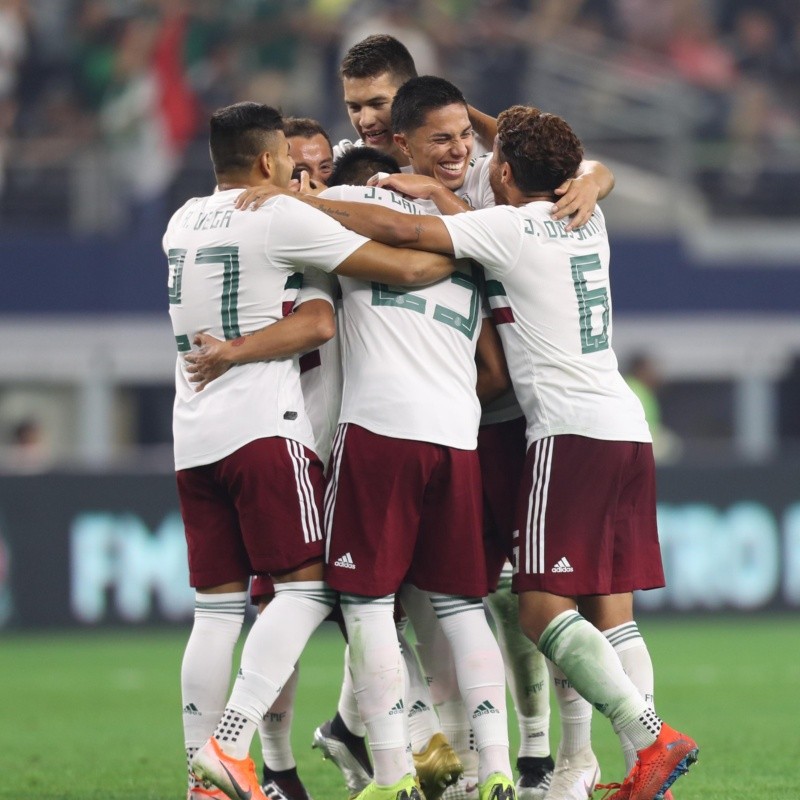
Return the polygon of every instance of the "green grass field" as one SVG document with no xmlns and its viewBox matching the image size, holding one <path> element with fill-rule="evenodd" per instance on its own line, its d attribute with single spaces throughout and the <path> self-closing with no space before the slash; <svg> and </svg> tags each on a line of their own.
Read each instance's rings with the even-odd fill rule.
<svg viewBox="0 0 800 800">
<path fill-rule="evenodd" d="M 178 670 L 187 631 L 139 631 L 121 633 L 85 633 L 34 635 L 4 635 L 0 641 L 0 720 L 0 798 L 34 797 L 43 800 L 179 800 L 185 797 Z M 675 787 L 676 800 L 728 800 L 742 796 L 752 800 L 798 800 L 800 794 L 800 622 L 796 616 L 738 620 L 640 621 L 656 666 L 657 709 L 672 724 L 696 737 L 702 750 L 698 764 Z M 309 747 L 313 728 L 334 712 L 341 673 L 341 639 L 328 623 L 314 637 L 303 657 L 294 730 L 295 751 L 301 775 L 316 800 L 343 800 L 347 796 L 337 770 Z M 622 759 L 608 722 L 596 713 L 593 743 L 607 781 L 622 778 Z M 558 740 L 558 717 L 554 708 L 551 741 L 554 750 Z M 516 754 L 516 724 L 512 723 L 512 759 Z"/>
</svg>

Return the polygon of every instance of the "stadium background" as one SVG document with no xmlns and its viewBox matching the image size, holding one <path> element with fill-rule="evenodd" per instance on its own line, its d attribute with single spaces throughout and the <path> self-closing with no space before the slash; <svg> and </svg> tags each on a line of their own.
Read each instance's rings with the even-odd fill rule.
<svg viewBox="0 0 800 800">
<path fill-rule="evenodd" d="M 659 373 L 658 399 L 669 439 L 659 466 L 660 520 L 670 587 L 640 599 L 642 612 L 797 612 L 800 607 L 800 110 L 800 7 L 788 0 L 641 0 L 374 2 L 231 0 L 227 3 L 162 0 L 3 0 L 0 10 L 0 446 L 0 623 L 6 628 L 186 623 L 192 613 L 171 472 L 170 421 L 174 351 L 166 309 L 160 236 L 171 208 L 213 187 L 205 140 L 207 112 L 237 99 L 255 99 L 322 120 L 334 140 L 351 135 L 335 70 L 344 49 L 370 32 L 392 32 L 412 49 L 421 73 L 434 72 L 454 80 L 477 107 L 494 114 L 516 101 L 530 102 L 566 116 L 584 140 L 588 154 L 612 167 L 618 184 L 605 206 L 612 238 L 616 347 L 622 367 L 644 354 Z"/>
</svg>

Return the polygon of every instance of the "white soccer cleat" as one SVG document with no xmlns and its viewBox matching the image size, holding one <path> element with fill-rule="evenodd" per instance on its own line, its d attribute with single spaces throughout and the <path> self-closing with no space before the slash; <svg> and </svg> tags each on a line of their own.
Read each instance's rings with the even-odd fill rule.
<svg viewBox="0 0 800 800">
<path fill-rule="evenodd" d="M 555 760 L 555 766 L 549 790 L 546 795 L 546 800 L 587 800 L 592 796 L 595 786 L 600 781 L 600 768 L 597 759 L 590 746 L 586 746 L 579 752 L 569 757 L 561 755 L 560 748 Z"/>
<path fill-rule="evenodd" d="M 455 783 L 447 788 L 442 795 L 442 800 L 478 800 L 479 794 L 478 774 L 462 774 Z"/>
</svg>

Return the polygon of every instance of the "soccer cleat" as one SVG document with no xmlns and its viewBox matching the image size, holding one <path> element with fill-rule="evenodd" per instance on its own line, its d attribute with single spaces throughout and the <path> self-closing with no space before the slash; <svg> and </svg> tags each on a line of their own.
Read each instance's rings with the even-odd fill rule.
<svg viewBox="0 0 800 800">
<path fill-rule="evenodd" d="M 332 720 L 328 720 L 314 730 L 312 747 L 319 749 L 325 759 L 329 759 L 339 768 L 343 775 L 350 794 L 356 795 L 364 790 L 372 782 L 372 769 L 364 740 L 358 737 L 353 736 L 350 742 L 332 733 Z"/>
<path fill-rule="evenodd" d="M 479 785 L 479 800 L 516 800 L 516 794 L 514 784 L 510 778 L 499 772 L 491 774 L 486 781 Z"/>
<path fill-rule="evenodd" d="M 595 787 L 600 778 L 600 771 L 599 764 L 589 744 L 577 753 L 570 756 L 563 756 L 560 749 L 556 757 L 550 786 L 546 796 L 548 800 L 586 800 L 591 797 Z"/>
<path fill-rule="evenodd" d="M 262 791 L 269 800 L 312 800 L 302 783 L 298 781 L 296 787 L 289 786 L 286 781 L 280 781 L 273 779 L 265 781 L 262 785 Z"/>
<path fill-rule="evenodd" d="M 191 770 L 202 782 L 209 782 L 220 789 L 232 800 L 267 800 L 259 784 L 252 758 L 236 759 L 224 753 L 215 739 L 211 738 L 200 749 L 192 760 Z"/>
<path fill-rule="evenodd" d="M 353 799 L 355 800 L 426 800 L 421 794 L 414 776 L 408 774 L 394 784 L 387 786 L 381 786 L 372 781 Z"/>
<path fill-rule="evenodd" d="M 665 800 L 671 792 L 670 788 L 676 779 L 688 771 L 689 767 L 697 760 L 699 749 L 695 741 L 676 731 L 663 722 L 661 730 L 655 742 L 648 747 L 638 751 L 638 759 L 621 785 L 613 784 L 597 788 L 617 789 L 615 793 L 606 796 L 608 800 Z"/>
<path fill-rule="evenodd" d="M 307 790 L 299 776 L 296 768 L 280 771 L 274 771 L 264 765 L 262 769 L 262 790 L 269 800 L 312 800 Z"/>
<path fill-rule="evenodd" d="M 417 774 L 425 800 L 439 800 L 447 788 L 455 783 L 463 772 L 464 768 L 458 756 L 443 734 L 439 732 L 432 736 L 426 748 L 420 753 L 412 754 Z"/>
<path fill-rule="evenodd" d="M 478 800 L 479 794 L 479 787 L 477 775 L 464 773 L 459 777 L 457 781 L 446 789 L 442 796 L 442 800 Z"/>
<path fill-rule="evenodd" d="M 519 775 L 516 785 L 516 792 L 518 800 L 545 800 L 551 783 L 554 769 L 554 762 L 551 756 L 545 757 L 518 757 L 516 764 Z"/>
</svg>

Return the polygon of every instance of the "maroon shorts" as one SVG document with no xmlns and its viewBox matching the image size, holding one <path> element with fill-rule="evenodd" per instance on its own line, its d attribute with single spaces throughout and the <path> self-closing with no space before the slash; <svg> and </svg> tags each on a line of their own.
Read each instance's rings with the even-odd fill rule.
<svg viewBox="0 0 800 800">
<path fill-rule="evenodd" d="M 328 535 L 325 578 L 335 590 L 377 598 L 396 592 L 403 582 L 412 583 L 422 590 L 474 597 L 486 596 L 487 590 L 482 534 L 482 505 L 478 453 L 429 443 L 382 436 L 350 423 L 339 425 L 334 442 L 328 485 L 325 498 L 325 528 Z"/>
<path fill-rule="evenodd" d="M 490 591 L 496 590 L 503 565 L 512 555 L 517 501 L 525 463 L 526 445 L 526 422 L 524 416 L 513 420 L 481 426 L 478 435 L 478 454 L 481 468 L 484 508 L 484 527 L 487 573 Z"/>
<path fill-rule="evenodd" d="M 517 512 L 518 529 L 515 533 L 515 559 L 514 591 L 536 590 L 563 596 L 606 595 L 664 586 L 664 579 L 656 521 L 655 471 L 651 444 L 601 440 L 572 435 L 559 435 L 536 441 L 528 450 Z"/>
<path fill-rule="evenodd" d="M 250 602 L 256 605 L 263 601 L 267 601 L 273 598 L 275 594 L 275 585 L 269 575 L 260 574 L 252 576 L 250 584 Z"/>
<path fill-rule="evenodd" d="M 322 558 L 324 550 L 320 511 L 324 489 L 322 465 L 314 453 L 295 441 L 279 437 L 254 440 L 215 463 L 177 471 L 178 494 L 188 547 L 190 585 L 199 588 L 215 586 L 234 581 L 245 581 L 254 573 L 279 574 L 289 572 Z"/>
</svg>

